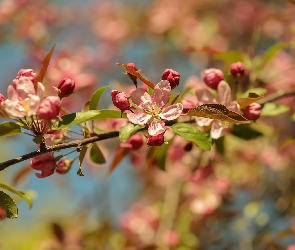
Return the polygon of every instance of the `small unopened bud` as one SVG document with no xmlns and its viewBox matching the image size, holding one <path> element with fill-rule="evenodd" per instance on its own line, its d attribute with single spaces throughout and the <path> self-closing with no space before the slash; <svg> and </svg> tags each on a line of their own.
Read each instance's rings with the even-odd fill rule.
<svg viewBox="0 0 295 250">
<path fill-rule="evenodd" d="M 59 82 L 57 89 L 58 89 L 58 94 L 60 98 L 66 97 L 72 94 L 75 88 L 75 81 L 69 78 L 65 78 Z"/>
<path fill-rule="evenodd" d="M 238 77 L 244 75 L 245 69 L 244 65 L 243 63 L 239 61 L 240 62 L 232 63 L 230 66 L 230 72 L 233 77 Z"/>
<path fill-rule="evenodd" d="M 248 119 L 249 120 L 253 120 L 253 121 L 257 120 L 260 116 L 261 112 L 261 108 L 262 108 L 260 104 L 253 102 L 255 103 L 251 103 L 249 106 L 248 105 L 244 111 L 244 117 Z"/>
<path fill-rule="evenodd" d="M 4 103 L 6 99 L 5 98 L 1 93 L 0 96 L 0 105 L 4 106 Z"/>
<path fill-rule="evenodd" d="M 171 69 L 166 69 L 162 74 L 162 80 L 166 80 L 169 81 L 171 88 L 172 89 L 176 88 L 179 84 L 180 80 L 180 74 L 178 72 Z"/>
<path fill-rule="evenodd" d="M 222 71 L 218 69 L 212 68 L 208 69 L 203 72 L 203 79 L 206 85 L 211 88 L 213 89 L 217 89 L 219 83 L 223 80 L 224 80 L 224 76 Z"/>
<path fill-rule="evenodd" d="M 39 106 L 37 113 L 38 117 L 45 120 L 50 120 L 56 118 L 59 114 L 60 109 L 61 105 L 60 102 L 60 98 L 56 96 L 48 96 L 43 100 Z"/>
<path fill-rule="evenodd" d="M 196 104 L 195 104 L 191 101 L 185 99 L 184 98 L 181 102 L 183 106 L 183 108 L 182 113 L 185 114 L 191 109 L 196 107 Z"/>
<path fill-rule="evenodd" d="M 64 159 L 60 161 L 57 164 L 56 173 L 62 174 L 66 174 L 71 168 L 73 161 L 74 160 Z"/>
<path fill-rule="evenodd" d="M 159 135 L 149 137 L 147 140 L 147 145 L 150 146 L 161 146 L 164 142 L 164 138 L 163 134 L 159 134 Z"/>
<path fill-rule="evenodd" d="M 142 136 L 138 134 L 135 134 L 131 136 L 126 140 L 128 141 L 121 143 L 121 146 L 125 148 L 127 148 L 131 150 L 136 150 L 140 148 L 143 144 L 143 140 Z"/>
<path fill-rule="evenodd" d="M 129 73 L 127 73 L 129 77 L 133 82 L 137 89 L 137 77 Z M 126 65 L 130 67 L 131 67 L 136 71 L 138 71 L 136 64 L 132 62 L 131 62 Z"/>
<path fill-rule="evenodd" d="M 41 170 L 41 174 L 39 173 L 35 173 L 35 175 L 39 178 L 44 178 L 49 176 L 53 174 L 55 170 L 56 166 L 56 162 L 52 154 L 53 153 L 47 153 L 40 155 L 33 158 L 30 163 L 31 167 L 36 170 Z"/>
<path fill-rule="evenodd" d="M 131 108 L 130 107 L 130 103 L 129 101 L 126 93 L 118 91 L 119 90 L 112 90 L 111 92 L 112 100 L 113 104 L 123 112 L 127 109 Z"/>
</svg>

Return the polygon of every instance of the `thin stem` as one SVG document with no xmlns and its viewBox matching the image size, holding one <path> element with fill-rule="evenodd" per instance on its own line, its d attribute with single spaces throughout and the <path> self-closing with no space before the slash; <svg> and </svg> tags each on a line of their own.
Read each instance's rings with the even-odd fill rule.
<svg viewBox="0 0 295 250">
<path fill-rule="evenodd" d="M 180 179 L 173 177 L 171 177 L 172 179 L 166 191 L 164 199 L 162 213 L 160 222 L 156 236 L 155 241 L 158 248 L 157 249 L 165 250 L 169 250 L 171 248 L 165 244 L 164 239 L 165 233 L 167 233 L 172 229 L 175 216 L 177 211 L 182 183 Z"/>
<path fill-rule="evenodd" d="M 284 97 L 291 96 L 295 95 L 295 89 L 290 90 L 286 91 L 280 90 L 264 98 L 257 102 L 262 105 L 263 105 L 268 102 L 272 102 L 276 100 L 280 99 Z"/>
<path fill-rule="evenodd" d="M 16 158 L 0 163 L 0 171 L 1 171 L 10 166 L 26 160 L 45 153 L 57 151 L 68 148 L 79 147 L 98 141 L 104 140 L 117 137 L 119 136 L 119 131 L 114 131 L 103 134 L 101 134 L 87 138 L 82 140 L 71 142 L 59 144 L 53 146 L 47 147 L 40 151 L 40 150 L 35 151 Z"/>
</svg>

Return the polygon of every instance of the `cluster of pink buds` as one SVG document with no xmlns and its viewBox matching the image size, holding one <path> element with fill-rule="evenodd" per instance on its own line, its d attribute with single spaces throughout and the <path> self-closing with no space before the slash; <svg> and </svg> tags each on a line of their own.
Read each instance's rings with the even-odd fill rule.
<svg viewBox="0 0 295 250">
<path fill-rule="evenodd" d="M 131 123 L 141 125 L 148 125 L 148 132 L 149 136 L 146 143 L 150 146 L 161 146 L 164 142 L 164 134 L 166 130 L 164 121 L 169 121 L 177 119 L 183 113 L 183 104 L 179 103 L 166 106 L 170 99 L 171 89 L 172 89 L 178 86 L 180 78 L 180 74 L 172 69 L 166 69 L 162 75 L 162 79 L 154 88 L 152 95 L 149 95 L 144 88 L 138 88 L 131 93 L 129 98 L 126 93 L 116 90 L 112 90 L 111 93 L 113 104 L 123 112 L 127 111 L 127 117 Z M 136 70 L 138 69 L 134 63 L 130 63 L 126 66 L 132 66 Z M 129 100 L 130 98 L 135 106 L 131 107 Z"/>
</svg>

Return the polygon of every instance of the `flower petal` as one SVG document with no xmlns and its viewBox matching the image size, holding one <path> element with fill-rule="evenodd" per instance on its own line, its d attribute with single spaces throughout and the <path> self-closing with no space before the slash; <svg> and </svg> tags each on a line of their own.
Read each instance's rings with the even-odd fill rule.
<svg viewBox="0 0 295 250">
<path fill-rule="evenodd" d="M 143 89 L 142 88 L 138 88 L 132 92 L 130 96 L 131 99 L 134 104 L 144 109 L 149 110 L 150 110 L 153 103 L 152 100 L 151 96 Z"/>
<path fill-rule="evenodd" d="M 217 90 L 218 94 L 218 102 L 223 105 L 228 106 L 231 101 L 231 90 L 227 82 L 223 81 L 221 81 L 218 86 Z"/>
<path fill-rule="evenodd" d="M 198 126 L 203 127 L 209 126 L 213 120 L 213 119 L 206 118 L 202 117 L 196 117 L 195 119 Z"/>
<path fill-rule="evenodd" d="M 16 91 L 18 95 L 21 99 L 23 99 L 27 98 L 29 94 L 35 95 L 35 91 L 33 83 L 29 77 L 20 77 L 17 85 L 16 86 Z"/>
<path fill-rule="evenodd" d="M 212 124 L 211 131 L 210 133 L 212 138 L 215 139 L 217 139 L 221 137 L 226 133 L 226 129 L 220 121 L 214 120 Z"/>
<path fill-rule="evenodd" d="M 152 102 L 157 104 L 158 107 L 161 108 L 167 104 L 169 102 L 170 98 L 171 87 L 169 82 L 166 80 L 161 80 L 155 87 L 153 93 L 151 97 L 152 98 Z"/>
<path fill-rule="evenodd" d="M 214 95 L 210 92 L 208 88 L 204 86 L 204 87 L 199 88 L 196 90 L 196 94 L 198 102 L 199 105 L 211 103 L 216 103 L 216 101 Z"/>
<path fill-rule="evenodd" d="M 183 105 L 181 103 L 177 103 L 164 108 L 160 114 L 159 115 L 162 119 L 169 120 L 173 120 L 178 118 L 182 112 L 183 108 Z"/>
<path fill-rule="evenodd" d="M 135 113 L 129 112 L 127 113 L 127 117 L 129 120 L 131 122 L 135 124 L 142 125 L 144 125 L 150 120 L 151 116 L 152 115 L 145 114 L 147 113 L 135 111 Z"/>
<path fill-rule="evenodd" d="M 165 123 L 163 121 L 159 120 L 155 120 L 153 121 L 149 124 L 148 131 L 149 135 L 153 136 L 161 134 L 165 132 Z"/>
</svg>

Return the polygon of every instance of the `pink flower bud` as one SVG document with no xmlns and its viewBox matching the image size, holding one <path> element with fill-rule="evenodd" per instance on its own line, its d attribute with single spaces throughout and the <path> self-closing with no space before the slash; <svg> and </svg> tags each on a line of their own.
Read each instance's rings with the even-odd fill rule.
<svg viewBox="0 0 295 250">
<path fill-rule="evenodd" d="M 251 103 L 249 106 L 248 105 L 244 111 L 244 117 L 248 119 L 248 120 L 252 120 L 254 121 L 258 119 L 260 117 L 261 109 L 262 108 L 260 104 L 253 102 L 255 103 Z"/>
<path fill-rule="evenodd" d="M 178 72 L 171 69 L 166 69 L 162 74 L 162 80 L 165 80 L 169 81 L 171 88 L 172 89 L 176 88 L 179 84 L 180 78 L 180 74 Z"/>
<path fill-rule="evenodd" d="M 244 75 L 245 68 L 242 62 L 235 62 L 237 63 L 232 63 L 230 66 L 230 72 L 233 77 L 241 76 Z"/>
<path fill-rule="evenodd" d="M 35 79 L 36 75 L 35 71 L 31 69 L 21 69 L 18 73 L 17 77 L 13 80 L 13 85 L 15 89 L 16 87 L 16 86 L 18 83 L 19 78 L 25 76 L 23 77 L 28 77 L 32 82 Z"/>
<path fill-rule="evenodd" d="M 129 78 L 133 81 L 134 84 L 137 88 L 137 77 L 129 73 L 128 74 Z M 130 67 L 131 67 L 136 71 L 138 71 L 136 64 L 132 62 L 131 62 L 126 65 Z"/>
<path fill-rule="evenodd" d="M 196 107 L 196 104 L 195 104 L 191 101 L 185 99 L 184 98 L 181 102 L 183 106 L 183 108 L 182 113 L 185 114 L 191 109 Z"/>
<path fill-rule="evenodd" d="M 74 160 L 64 159 L 60 161 L 57 164 L 56 173 L 62 174 L 66 174 L 71 168 L 73 161 Z"/>
<path fill-rule="evenodd" d="M 161 146 L 164 142 L 164 138 L 163 134 L 159 134 L 159 135 L 149 137 L 147 140 L 147 145 L 150 146 Z"/>
<path fill-rule="evenodd" d="M 131 150 L 136 150 L 140 148 L 143 144 L 143 140 L 142 136 L 138 134 L 135 134 L 131 136 L 126 140 L 128 141 L 121 143 L 121 147 L 127 148 Z"/>
<path fill-rule="evenodd" d="M 30 163 L 31 167 L 36 170 L 41 170 L 41 174 L 39 173 L 35 173 L 35 175 L 39 178 L 44 178 L 49 176 L 53 174 L 55 170 L 56 166 L 56 163 L 52 153 L 46 153 L 41 155 L 40 155 L 33 158 Z"/>
<path fill-rule="evenodd" d="M 75 81 L 69 78 L 64 78 L 63 81 L 62 79 L 58 85 L 59 94 L 58 92 L 58 94 L 60 98 L 66 97 L 72 94 L 75 88 Z"/>
<path fill-rule="evenodd" d="M 126 94 L 126 93 L 118 91 L 119 90 L 112 90 L 111 93 L 113 104 L 123 112 L 130 107 L 130 103 Z"/>
<path fill-rule="evenodd" d="M 0 96 L 0 105 L 4 106 L 4 103 L 6 99 L 5 98 L 1 93 Z"/>
<path fill-rule="evenodd" d="M 39 106 L 37 113 L 38 117 L 45 120 L 50 120 L 55 118 L 59 115 L 60 107 L 61 107 L 60 102 L 60 98 L 56 96 L 48 96 L 43 100 Z"/>
<path fill-rule="evenodd" d="M 218 85 L 224 78 L 223 72 L 221 70 L 213 68 L 209 68 L 203 72 L 203 79 L 206 85 L 211 88 L 216 89 L 217 89 Z"/>
</svg>

